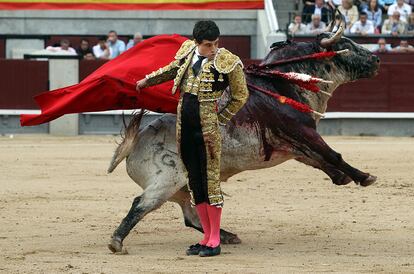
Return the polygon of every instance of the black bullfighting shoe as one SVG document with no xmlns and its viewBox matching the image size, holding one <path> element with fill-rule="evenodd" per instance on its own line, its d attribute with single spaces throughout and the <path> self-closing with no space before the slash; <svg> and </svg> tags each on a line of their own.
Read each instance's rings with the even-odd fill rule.
<svg viewBox="0 0 414 274">
<path fill-rule="evenodd" d="M 219 244 L 217 247 L 212 247 L 206 246 L 205 248 L 200 251 L 199 256 L 204 257 L 215 256 L 220 254 L 221 252 L 221 248 Z"/>
<path fill-rule="evenodd" d="M 200 252 L 205 248 L 207 247 L 204 245 L 202 245 L 198 243 L 194 245 L 192 245 L 186 250 L 186 254 L 189 255 L 199 255 Z"/>
</svg>

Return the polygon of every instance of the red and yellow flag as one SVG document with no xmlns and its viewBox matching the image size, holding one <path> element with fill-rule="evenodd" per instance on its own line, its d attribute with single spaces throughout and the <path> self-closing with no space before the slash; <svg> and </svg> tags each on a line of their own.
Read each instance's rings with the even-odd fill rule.
<svg viewBox="0 0 414 274">
<path fill-rule="evenodd" d="M 69 9 L 86 10 L 172 10 L 195 9 L 264 9 L 264 0 L 0 0 L 0 9 L 7 10 L 17 10 L 21 9 L 44 10 Z"/>
</svg>

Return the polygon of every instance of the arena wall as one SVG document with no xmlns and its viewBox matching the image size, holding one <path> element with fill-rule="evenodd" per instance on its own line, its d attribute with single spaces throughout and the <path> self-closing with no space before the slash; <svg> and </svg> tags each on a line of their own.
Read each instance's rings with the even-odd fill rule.
<svg viewBox="0 0 414 274">
<path fill-rule="evenodd" d="M 220 28 L 222 35 L 227 36 L 247 36 L 251 38 L 250 51 L 250 58 L 256 58 L 257 54 L 256 45 L 257 33 L 257 24 L 258 10 L 201 10 L 153 11 L 149 10 L 145 11 L 112 11 L 78 10 L 68 11 L 60 10 L 7 11 L 3 9 L 0 13 L 0 33 L 4 35 L 92 35 L 106 35 L 109 30 L 115 30 L 121 35 L 132 35 L 137 31 L 141 32 L 144 36 L 151 36 L 161 34 L 168 34 L 177 33 L 183 35 L 192 35 L 192 29 L 195 22 L 203 18 L 213 19 Z"/>
</svg>

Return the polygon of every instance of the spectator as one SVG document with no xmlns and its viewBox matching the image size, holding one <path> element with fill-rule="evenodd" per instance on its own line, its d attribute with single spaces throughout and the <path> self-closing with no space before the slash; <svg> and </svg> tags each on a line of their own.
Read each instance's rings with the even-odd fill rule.
<svg viewBox="0 0 414 274">
<path fill-rule="evenodd" d="M 76 51 L 79 56 L 82 56 L 83 59 L 91 60 L 95 59 L 91 48 L 90 47 L 89 42 L 87 39 L 83 38 L 84 39 L 81 39 L 80 45 Z"/>
<path fill-rule="evenodd" d="M 362 11 L 365 12 L 367 15 L 367 19 L 373 22 L 376 32 L 379 33 L 380 31 L 381 26 L 382 22 L 382 11 L 378 4 L 378 1 L 376 0 L 370 0 L 368 4 L 368 8 Z"/>
<path fill-rule="evenodd" d="M 341 5 L 342 1 L 343 0 L 328 0 L 328 3 L 330 7 L 334 10 L 339 6 Z"/>
<path fill-rule="evenodd" d="M 359 15 L 357 7 L 354 5 L 353 4 L 353 0 L 342 0 L 342 5 L 339 6 L 338 9 L 344 16 L 346 21 L 348 31 L 357 20 Z"/>
<path fill-rule="evenodd" d="M 312 20 L 306 27 L 306 34 L 312 34 L 316 35 L 321 33 L 325 31 L 326 27 L 326 24 L 323 22 L 321 22 L 321 18 L 319 15 L 313 14 L 311 18 Z"/>
<path fill-rule="evenodd" d="M 405 0 L 406 3 L 410 5 L 412 6 L 410 7 L 414 7 L 414 0 Z"/>
<path fill-rule="evenodd" d="M 404 4 L 404 0 L 397 0 L 397 3 L 394 4 L 389 7 L 388 11 L 388 15 L 391 16 L 393 15 L 395 11 L 398 11 L 400 14 L 400 19 L 403 21 L 407 22 L 409 16 L 412 12 L 412 10 L 411 6 L 405 3 Z"/>
<path fill-rule="evenodd" d="M 322 21 L 326 23 L 328 23 L 329 17 L 328 19 L 329 13 L 330 12 L 324 5 L 324 0 L 315 0 L 315 4 L 313 5 L 308 5 L 304 6 L 303 12 L 302 15 L 302 19 L 304 23 L 310 23 L 311 21 L 311 17 L 314 13 L 315 14 L 320 16 Z"/>
<path fill-rule="evenodd" d="M 370 1 L 366 0 L 362 0 L 358 2 L 360 3 L 358 5 L 357 3 L 358 9 L 360 12 L 368 8 L 369 3 L 368 2 Z"/>
<path fill-rule="evenodd" d="M 109 48 L 110 46 L 111 52 L 110 59 L 116 58 L 118 56 L 123 52 L 125 51 L 125 47 L 126 47 L 124 42 L 118 39 L 118 37 L 116 31 L 111 30 L 108 34 L 108 38 L 107 40 Z"/>
<path fill-rule="evenodd" d="M 389 7 L 395 3 L 396 3 L 396 0 L 378 0 L 379 5 L 383 8 L 382 9 L 383 13 L 386 13 L 388 11 Z"/>
<path fill-rule="evenodd" d="M 396 52 L 414 52 L 414 47 L 410 45 L 409 45 L 407 40 L 401 40 L 400 43 L 400 45 L 394 48 L 393 51 Z"/>
<path fill-rule="evenodd" d="M 400 19 L 400 15 L 398 11 L 395 11 L 392 16 L 388 19 L 385 20 L 383 25 L 382 28 L 382 34 L 390 34 L 394 36 L 400 35 L 405 33 L 406 23 L 401 20 Z"/>
<path fill-rule="evenodd" d="M 100 37 L 98 43 L 98 44 L 93 47 L 93 53 L 96 59 L 100 59 L 105 60 L 110 59 L 111 53 L 111 49 L 108 45 L 106 41 L 106 37 Z"/>
<path fill-rule="evenodd" d="M 290 23 L 290 24 L 288 27 L 288 33 L 293 36 L 300 34 L 305 34 L 306 32 L 306 25 L 302 23 L 302 19 L 300 15 L 296 15 L 294 18 L 294 22 Z"/>
<path fill-rule="evenodd" d="M 51 46 L 49 46 L 45 49 L 52 52 L 64 52 L 73 55 L 77 54 L 76 53 L 75 48 L 74 50 L 71 46 L 70 48 L 70 42 L 66 39 L 62 39 L 57 47 Z"/>
<path fill-rule="evenodd" d="M 369 20 L 367 20 L 367 15 L 365 12 L 361 12 L 360 15 L 359 20 L 353 24 L 352 28 L 350 29 L 350 33 L 352 34 L 356 34 L 364 36 L 371 34 L 374 34 L 374 27 L 373 23 Z"/>
<path fill-rule="evenodd" d="M 133 39 L 130 39 L 127 45 L 127 50 L 131 48 L 137 44 L 141 42 L 142 42 L 143 38 L 141 33 L 140 32 L 136 32 L 134 35 Z"/>
<path fill-rule="evenodd" d="M 379 53 L 384 53 L 391 52 L 392 50 L 391 46 L 388 44 L 387 44 L 385 39 L 384 38 L 380 38 L 378 41 L 376 46 L 372 48 L 372 52 Z"/>
<path fill-rule="evenodd" d="M 408 35 L 414 35 L 414 13 L 411 13 L 408 19 L 408 22 L 406 26 L 406 32 L 404 32 Z"/>
</svg>

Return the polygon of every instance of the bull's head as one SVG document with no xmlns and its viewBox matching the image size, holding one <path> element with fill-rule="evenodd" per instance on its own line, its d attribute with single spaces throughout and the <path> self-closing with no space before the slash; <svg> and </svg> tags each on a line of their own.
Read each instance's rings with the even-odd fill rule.
<svg viewBox="0 0 414 274">
<path fill-rule="evenodd" d="M 316 75 L 324 79 L 337 78 L 341 78 L 338 84 L 363 78 L 370 78 L 377 74 L 379 66 L 379 58 L 363 47 L 357 44 L 348 38 L 343 37 L 345 26 L 345 22 L 342 15 L 336 10 L 336 20 L 331 23 L 326 32 L 319 34 L 314 42 L 295 42 L 289 41 L 276 43 L 272 45 L 272 49 L 262 63 L 263 65 L 270 64 L 278 60 L 284 60 L 297 57 L 304 56 L 325 51 L 340 51 L 343 53 L 337 55 L 333 58 L 322 63 L 311 60 L 307 60 L 303 62 L 299 62 L 285 66 L 277 67 L 282 71 L 291 71 L 307 73 L 312 75 Z M 338 23 L 336 32 L 331 32 L 336 21 Z M 347 50 L 346 52 L 341 50 Z"/>
<path fill-rule="evenodd" d="M 340 51 L 347 50 L 345 54 L 341 54 L 332 59 L 337 67 L 341 69 L 349 76 L 348 79 L 352 81 L 361 78 L 369 78 L 375 76 L 378 71 L 380 61 L 378 57 L 363 47 L 357 44 L 348 38 L 342 36 L 346 26 L 344 18 L 338 10 L 336 12 L 336 21 L 333 20 L 328 27 L 328 32 L 318 35 L 316 43 L 323 49 L 335 51 Z M 335 22 L 339 22 L 336 32 L 332 33 Z"/>
</svg>

